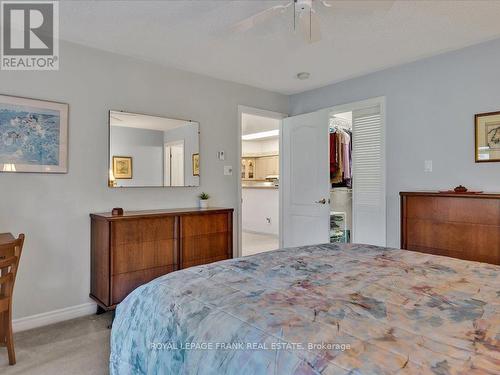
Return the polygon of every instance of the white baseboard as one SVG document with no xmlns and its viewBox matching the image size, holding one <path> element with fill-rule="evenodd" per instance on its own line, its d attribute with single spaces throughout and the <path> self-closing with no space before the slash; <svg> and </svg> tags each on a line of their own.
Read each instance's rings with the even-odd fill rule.
<svg viewBox="0 0 500 375">
<path fill-rule="evenodd" d="M 83 304 L 61 309 L 13 320 L 13 331 L 18 332 L 40 327 L 64 321 L 88 315 L 94 314 L 96 311 L 96 304 L 91 302 Z"/>
<path fill-rule="evenodd" d="M 241 232 L 251 233 L 249 234 L 265 235 L 272 236 L 278 238 L 279 238 L 279 234 L 276 233 L 262 232 L 251 230 L 242 229 L 244 230 Z"/>
</svg>

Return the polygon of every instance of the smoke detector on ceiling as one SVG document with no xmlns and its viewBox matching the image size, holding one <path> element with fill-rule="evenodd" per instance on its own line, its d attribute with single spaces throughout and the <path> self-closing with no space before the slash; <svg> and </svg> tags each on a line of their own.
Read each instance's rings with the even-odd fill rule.
<svg viewBox="0 0 500 375">
<path fill-rule="evenodd" d="M 309 78 L 310 77 L 310 73 L 308 72 L 300 72 L 296 75 L 297 79 L 301 80 L 305 80 Z"/>
</svg>

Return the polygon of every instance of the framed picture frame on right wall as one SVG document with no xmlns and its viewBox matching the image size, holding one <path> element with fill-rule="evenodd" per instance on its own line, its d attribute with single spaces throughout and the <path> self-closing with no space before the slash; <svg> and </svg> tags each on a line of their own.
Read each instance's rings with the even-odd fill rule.
<svg viewBox="0 0 500 375">
<path fill-rule="evenodd" d="M 475 163 L 488 162 L 500 162 L 500 111 L 494 112 L 475 114 Z"/>
</svg>

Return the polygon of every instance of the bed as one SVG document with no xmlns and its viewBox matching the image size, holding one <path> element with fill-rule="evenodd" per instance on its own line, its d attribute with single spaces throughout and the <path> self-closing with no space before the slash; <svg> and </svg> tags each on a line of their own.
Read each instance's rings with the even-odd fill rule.
<svg viewBox="0 0 500 375">
<path fill-rule="evenodd" d="M 472 262 L 402 250 L 363 245 L 338 245 L 330 244 L 280 250 L 191 268 L 165 275 L 135 290 L 117 308 L 111 339 L 110 371 L 112 375 L 137 374 L 212 374 L 216 375 L 293 374 L 500 374 L 500 266 Z"/>
</svg>

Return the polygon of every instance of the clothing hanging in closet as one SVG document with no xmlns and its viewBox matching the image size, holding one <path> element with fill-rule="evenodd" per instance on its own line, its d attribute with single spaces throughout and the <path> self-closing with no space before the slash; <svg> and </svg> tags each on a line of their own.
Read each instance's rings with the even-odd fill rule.
<svg viewBox="0 0 500 375">
<path fill-rule="evenodd" d="M 333 187 L 345 186 L 352 187 L 352 143 L 351 145 L 352 134 L 350 130 L 335 126 L 330 129 L 330 180 Z"/>
</svg>

